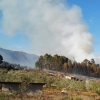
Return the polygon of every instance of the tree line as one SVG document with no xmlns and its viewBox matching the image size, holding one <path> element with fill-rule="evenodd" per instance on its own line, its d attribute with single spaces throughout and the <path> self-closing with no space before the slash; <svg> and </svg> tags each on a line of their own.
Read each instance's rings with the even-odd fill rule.
<svg viewBox="0 0 100 100">
<path fill-rule="evenodd" d="M 83 75 L 94 77 L 100 77 L 100 66 L 99 64 L 95 64 L 95 63 L 94 59 L 91 59 L 90 61 L 86 59 L 85 59 L 81 62 L 80 63 L 75 61 L 72 62 L 71 60 L 64 56 L 60 56 L 56 54 L 57 55 L 52 56 L 52 55 L 46 53 L 43 57 L 43 55 L 40 56 L 38 60 L 35 64 L 35 67 L 40 70 L 46 69 L 51 70 L 64 72 L 67 73 L 65 72 L 71 73 Z"/>
<path fill-rule="evenodd" d="M 24 67 L 19 65 L 21 64 L 12 64 L 8 62 L 4 61 L 3 62 L 3 58 L 1 54 L 0 56 L 0 69 L 7 69 L 8 71 L 11 70 L 22 70 L 23 68 Z"/>
</svg>

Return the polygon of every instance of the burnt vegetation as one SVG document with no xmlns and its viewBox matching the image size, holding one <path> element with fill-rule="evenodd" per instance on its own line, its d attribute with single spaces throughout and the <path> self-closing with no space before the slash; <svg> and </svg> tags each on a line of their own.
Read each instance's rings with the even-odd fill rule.
<svg viewBox="0 0 100 100">
<path fill-rule="evenodd" d="M 36 68 L 40 70 L 46 69 L 49 70 L 59 71 L 67 73 L 71 73 L 83 75 L 87 76 L 96 77 L 100 77 L 100 66 L 99 64 L 95 64 L 95 63 L 94 59 L 90 59 L 92 60 L 90 61 L 86 59 L 85 59 L 80 63 L 79 63 L 75 61 L 72 62 L 71 60 L 64 56 L 60 56 L 56 54 L 57 55 L 51 56 L 50 54 L 46 54 L 43 56 L 41 55 L 38 60 L 35 64 Z"/>
</svg>

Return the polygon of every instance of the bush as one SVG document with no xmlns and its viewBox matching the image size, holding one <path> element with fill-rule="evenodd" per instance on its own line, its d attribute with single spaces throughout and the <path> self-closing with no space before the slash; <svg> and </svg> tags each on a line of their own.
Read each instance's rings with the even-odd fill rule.
<svg viewBox="0 0 100 100">
<path fill-rule="evenodd" d="M 100 94 L 100 90 L 97 90 L 96 92 L 99 96 Z"/>
<path fill-rule="evenodd" d="M 74 98 L 76 99 L 72 99 L 75 100 L 83 100 L 80 98 Z"/>
<path fill-rule="evenodd" d="M 65 97 L 61 100 L 83 100 L 81 98 L 77 98 L 76 96 L 76 98 L 70 97 Z"/>
</svg>

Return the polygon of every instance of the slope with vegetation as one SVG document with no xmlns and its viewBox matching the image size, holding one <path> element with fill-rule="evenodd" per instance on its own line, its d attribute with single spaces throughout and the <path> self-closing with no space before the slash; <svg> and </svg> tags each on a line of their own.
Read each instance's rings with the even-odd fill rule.
<svg viewBox="0 0 100 100">
<path fill-rule="evenodd" d="M 11 63 L 16 64 L 20 64 L 21 66 L 25 66 L 34 68 L 35 64 L 35 63 L 38 59 L 38 56 L 34 54 L 29 54 L 24 52 L 18 51 L 14 51 L 1 48 L 0 49 L 0 53 L 3 57 L 5 61 Z"/>
<path fill-rule="evenodd" d="M 64 72 L 77 73 L 85 75 L 90 75 L 88 76 L 94 75 L 95 77 L 99 77 L 99 73 L 100 69 L 98 65 L 97 66 L 92 58 L 92 60 L 91 62 L 87 60 L 85 60 L 81 63 L 80 64 L 76 62 L 72 63 L 71 60 L 63 56 L 53 55 L 55 56 L 53 56 L 46 54 L 44 56 L 40 56 L 39 60 L 36 63 L 36 68 L 40 69 L 39 70 L 33 69 L 28 70 L 20 69 L 16 69 L 18 70 L 12 69 L 8 70 L 8 67 L 6 66 L 2 68 L 1 66 L 0 69 L 0 81 L 11 82 L 22 82 L 22 88 L 21 86 L 22 94 L 18 94 L 15 92 L 12 94 L 11 95 L 0 93 L 0 100 L 14 100 L 16 97 L 16 100 L 100 100 L 100 82 L 98 81 L 90 81 L 86 80 L 80 81 L 76 81 L 68 79 L 66 79 L 63 77 L 56 77 L 55 75 L 47 74 L 49 73 L 45 70 L 41 70 L 43 69 L 47 69 L 51 70 Z M 42 82 L 46 83 L 46 84 L 43 89 L 43 93 L 40 93 L 38 92 L 31 96 L 26 95 L 24 90 L 27 88 L 28 83 L 30 83 L 31 82 Z M 1 55 L 0 59 L 1 65 L 3 62 L 3 58 Z M 61 90 L 65 90 L 67 92 L 64 94 L 62 94 Z M 98 76 L 96 76 L 96 74 L 98 71 Z M 80 72 L 82 73 L 79 73 Z"/>
<path fill-rule="evenodd" d="M 38 60 L 35 64 L 36 68 L 41 69 L 46 69 L 58 71 L 71 73 L 83 75 L 95 77 L 100 77 L 100 66 L 99 64 L 95 64 L 95 63 L 94 59 L 90 59 L 92 60 L 90 61 L 86 59 L 85 59 L 80 63 L 79 63 L 75 61 L 73 62 L 69 59 L 64 56 L 60 56 L 56 54 L 57 55 L 51 56 L 50 54 L 46 54 L 43 56 L 41 55 Z"/>
<path fill-rule="evenodd" d="M 10 82 L 8 81 L 15 82 L 22 82 L 22 90 L 24 86 L 24 88 L 29 84 L 27 83 L 34 82 L 43 82 L 48 83 L 44 86 L 43 91 L 43 93 L 42 94 L 38 93 L 38 92 L 30 97 L 28 96 L 23 92 L 25 94 L 21 94 L 27 96 L 25 97 L 23 95 L 24 100 L 54 100 L 86 100 L 86 98 L 92 98 L 88 100 L 97 100 L 93 98 L 99 98 L 100 100 L 100 83 L 96 81 L 85 82 L 87 81 L 83 80 L 85 81 L 76 81 L 63 78 L 55 77 L 50 75 L 46 73 L 44 72 L 46 71 L 34 70 L 9 70 L 9 71 L 5 69 L 0 69 L 0 81 L 5 81 Z M 64 94 L 64 95 L 61 93 L 62 89 L 66 89 L 67 93 L 68 94 Z M 18 94 L 13 93 L 13 96 L 11 96 L 11 97 L 15 96 L 18 98 L 20 98 Z M 1 94 L 1 96 L 3 95 L 5 94 Z M 8 100 L 11 100 L 11 98 L 9 97 L 10 99 Z M 4 100 L 6 99 L 2 99 L 0 100 Z M 58 95 L 57 97 L 55 96 Z M 27 98 L 29 99 L 25 99 Z M 21 99 L 17 99 L 19 100 Z M 76 99 L 77 98 L 79 99 Z"/>
</svg>

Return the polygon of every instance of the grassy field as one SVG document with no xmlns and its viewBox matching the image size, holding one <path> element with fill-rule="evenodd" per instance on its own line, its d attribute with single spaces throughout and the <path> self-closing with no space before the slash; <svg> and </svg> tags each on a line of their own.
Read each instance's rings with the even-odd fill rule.
<svg viewBox="0 0 100 100">
<path fill-rule="evenodd" d="M 24 81 L 24 79 L 29 82 L 43 82 L 48 83 L 43 87 L 43 91 L 42 93 L 38 93 L 38 92 L 31 96 L 29 96 L 26 94 L 21 94 L 23 95 L 19 94 L 13 93 L 11 95 L 0 93 L 0 100 L 100 100 L 100 83 L 96 81 L 90 81 L 86 82 L 85 80 L 83 81 L 76 81 L 63 78 L 61 78 L 49 75 L 48 74 L 41 71 L 33 71 L 35 70 L 27 71 L 23 70 L 13 71 L 14 70 L 8 71 L 4 70 L 0 70 L 0 81 L 5 81 L 22 82 Z M 61 93 L 62 89 L 66 89 L 67 94 L 63 94 Z"/>
</svg>

